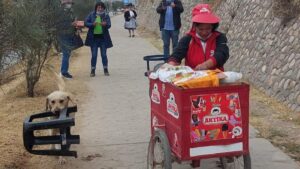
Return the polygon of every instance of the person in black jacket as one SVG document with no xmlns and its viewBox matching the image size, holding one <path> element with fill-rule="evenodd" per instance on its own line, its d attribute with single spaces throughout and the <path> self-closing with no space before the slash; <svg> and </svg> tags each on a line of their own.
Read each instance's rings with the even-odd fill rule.
<svg viewBox="0 0 300 169">
<path fill-rule="evenodd" d="M 65 78 L 68 79 L 72 79 L 73 77 L 69 72 L 69 61 L 71 54 L 72 51 L 82 46 L 83 46 L 83 44 L 82 40 L 78 34 L 76 34 L 77 29 L 76 31 L 77 23 L 75 17 L 73 13 L 72 6 L 74 4 L 73 0 L 61 0 L 61 5 L 60 12 L 62 17 L 58 18 L 57 21 L 57 28 L 58 30 L 57 39 L 59 46 L 59 47 L 62 52 L 61 72 L 60 75 Z"/>
<path fill-rule="evenodd" d="M 179 31 L 181 27 L 181 20 L 180 15 L 184 10 L 182 4 L 180 0 L 162 0 L 156 10 L 160 15 L 159 24 L 162 36 L 163 43 L 164 55 L 166 58 L 169 57 L 170 51 L 170 39 L 172 39 L 172 43 L 173 51 L 176 47 L 178 43 L 178 41 Z"/>
<path fill-rule="evenodd" d="M 126 4 L 126 11 L 124 13 L 125 23 L 124 28 L 127 29 L 128 29 L 129 33 L 129 37 L 135 37 L 134 30 L 135 30 L 137 26 L 136 21 L 137 14 L 135 10 L 134 11 L 133 6 L 130 2 L 127 6 Z"/>
</svg>

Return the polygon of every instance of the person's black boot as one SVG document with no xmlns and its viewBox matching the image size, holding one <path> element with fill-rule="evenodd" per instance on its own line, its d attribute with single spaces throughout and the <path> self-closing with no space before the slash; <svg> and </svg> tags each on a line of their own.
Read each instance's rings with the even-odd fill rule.
<svg viewBox="0 0 300 169">
<path fill-rule="evenodd" d="M 95 69 L 91 69 L 90 77 L 95 77 Z"/>
<path fill-rule="evenodd" d="M 107 68 L 104 68 L 104 74 L 105 76 L 109 76 L 109 73 Z"/>
</svg>

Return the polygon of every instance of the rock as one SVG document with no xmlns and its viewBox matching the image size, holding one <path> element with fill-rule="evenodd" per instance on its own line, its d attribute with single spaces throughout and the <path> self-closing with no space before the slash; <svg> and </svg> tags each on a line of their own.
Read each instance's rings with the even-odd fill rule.
<svg viewBox="0 0 300 169">
<path fill-rule="evenodd" d="M 294 22 L 293 28 L 296 32 L 297 31 L 299 30 L 297 21 L 295 24 Z"/>
<path fill-rule="evenodd" d="M 279 86 L 279 83 L 277 82 L 276 81 L 273 87 L 274 91 L 279 91 L 279 87 L 278 89 Z"/>
<path fill-rule="evenodd" d="M 289 43 L 292 43 L 294 41 L 295 37 L 294 36 L 290 36 L 289 41 Z"/>
<path fill-rule="evenodd" d="M 286 74 L 286 77 L 293 78 L 294 76 L 293 70 L 289 70 Z"/>
<path fill-rule="evenodd" d="M 278 69 L 273 69 L 271 73 L 271 75 L 278 75 L 277 70 Z"/>
<path fill-rule="evenodd" d="M 299 68 L 298 73 L 296 77 L 296 80 L 300 80 L 300 70 Z"/>
<path fill-rule="evenodd" d="M 289 67 L 290 69 L 294 67 L 293 66 L 295 65 L 296 60 L 294 59 L 290 62 Z M 299 67 L 298 66 L 298 68 L 299 68 Z"/>
<path fill-rule="evenodd" d="M 266 73 L 266 69 L 267 67 L 265 64 L 262 68 L 262 72 L 265 73 Z"/>
<path fill-rule="evenodd" d="M 283 88 L 285 89 L 283 90 L 287 90 L 289 86 L 291 80 L 289 79 L 287 79 L 284 84 Z"/>
<path fill-rule="evenodd" d="M 286 79 L 282 79 L 279 84 L 279 88 L 282 88 L 284 84 L 285 80 Z"/>
<path fill-rule="evenodd" d="M 300 95 L 299 94 L 297 98 L 297 102 L 300 106 Z"/>
<path fill-rule="evenodd" d="M 288 61 L 289 62 L 291 62 L 292 58 L 293 60 L 295 56 L 295 53 L 293 53 L 289 56 Z"/>
</svg>

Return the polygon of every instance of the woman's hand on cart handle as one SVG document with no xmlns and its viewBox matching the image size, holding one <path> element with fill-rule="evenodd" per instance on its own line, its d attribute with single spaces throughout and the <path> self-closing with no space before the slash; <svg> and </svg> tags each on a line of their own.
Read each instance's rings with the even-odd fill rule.
<svg viewBox="0 0 300 169">
<path fill-rule="evenodd" d="M 176 62 L 171 60 L 172 61 L 168 61 L 166 64 L 174 66 L 178 66 L 180 64 Z"/>
<path fill-rule="evenodd" d="M 214 64 L 212 60 L 208 60 L 200 64 L 195 67 L 195 70 L 207 70 L 215 66 L 214 65 Z"/>
<path fill-rule="evenodd" d="M 167 63 L 165 63 L 159 67 L 162 69 L 167 68 L 169 68 L 177 65 L 172 63 L 170 65 L 170 62 Z M 171 60 L 171 62 L 172 62 L 172 61 Z M 174 61 L 174 63 L 175 63 L 175 62 Z"/>
</svg>

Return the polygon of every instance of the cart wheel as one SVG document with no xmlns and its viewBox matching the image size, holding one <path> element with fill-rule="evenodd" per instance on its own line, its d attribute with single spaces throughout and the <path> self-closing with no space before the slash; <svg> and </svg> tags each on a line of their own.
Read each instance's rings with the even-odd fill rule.
<svg viewBox="0 0 300 169">
<path fill-rule="evenodd" d="M 222 157 L 220 158 L 221 164 L 222 169 L 251 169 L 251 163 L 250 154 L 248 154 L 246 155 L 230 157 Z"/>
<path fill-rule="evenodd" d="M 169 143 L 168 139 L 164 131 L 160 129 L 157 129 L 154 134 L 155 135 L 151 137 L 148 148 L 147 165 L 147 169 L 172 169 L 171 154 Z"/>
</svg>

